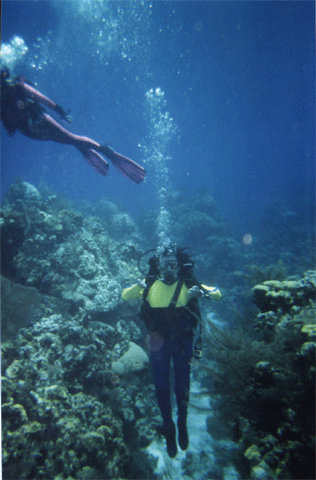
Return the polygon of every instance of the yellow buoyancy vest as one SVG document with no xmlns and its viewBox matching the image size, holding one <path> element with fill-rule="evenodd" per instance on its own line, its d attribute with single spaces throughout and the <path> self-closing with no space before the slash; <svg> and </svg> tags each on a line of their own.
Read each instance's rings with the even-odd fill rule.
<svg viewBox="0 0 316 480">
<path fill-rule="evenodd" d="M 156 280 L 150 288 L 146 299 L 149 303 L 152 308 L 165 308 L 169 306 L 172 300 L 175 291 L 177 286 L 178 281 L 171 285 L 166 285 L 160 280 Z M 176 303 L 176 307 L 181 307 L 186 306 L 189 300 L 189 291 L 185 284 L 183 284 Z"/>
</svg>

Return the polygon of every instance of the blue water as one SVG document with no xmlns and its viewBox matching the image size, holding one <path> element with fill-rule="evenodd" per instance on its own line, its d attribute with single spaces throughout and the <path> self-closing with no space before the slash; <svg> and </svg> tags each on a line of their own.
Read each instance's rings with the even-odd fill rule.
<svg viewBox="0 0 316 480">
<path fill-rule="evenodd" d="M 267 228 L 273 240 L 275 228 L 287 247 L 287 242 L 299 249 L 297 262 L 305 256 L 309 266 L 308 238 L 315 227 L 315 6 L 313 1 L 127 1 L 71 0 L 24 1 L 9 0 L 2 2 L 1 55 L 13 74 L 25 76 L 39 90 L 71 113 L 74 122 L 68 128 L 74 133 L 105 143 L 147 168 L 146 180 L 138 186 L 122 175 L 111 164 L 107 177 L 101 176 L 87 164 L 75 147 L 31 140 L 18 132 L 11 137 L 1 127 L 1 201 L 17 176 L 41 189 L 47 188 L 68 198 L 80 209 L 85 201 L 95 204 L 105 197 L 131 214 L 136 221 L 152 208 L 156 211 L 157 240 L 163 242 L 168 238 L 172 218 L 169 213 L 168 198 L 178 192 L 185 193 L 187 199 L 206 192 L 212 195 L 229 228 L 228 234 L 237 234 L 240 238 L 263 237 Z M 206 431 L 206 417 L 210 412 L 209 395 L 203 409 L 199 382 L 192 382 L 189 424 L 191 458 L 200 459 L 206 454 L 210 465 L 232 456 L 233 444 L 217 443 Z M 180 451 L 175 461 L 168 458 L 163 441 L 156 439 L 147 450 L 159 459 L 157 471 L 161 478 L 182 478 L 185 453 Z M 211 261 L 215 271 L 240 268 L 234 257 L 225 262 L 226 251 L 231 253 L 230 238 L 223 237 L 223 246 L 216 244 L 218 257 Z M 205 478 L 203 460 L 199 468 L 189 459 L 186 466 L 195 468 L 191 478 Z M 225 480 L 239 479 L 239 474 L 229 465 L 222 471 Z M 270 254 L 272 263 L 280 259 L 276 241 Z M 200 403 L 194 405 L 195 394 Z"/>
<path fill-rule="evenodd" d="M 136 217 L 152 206 L 162 206 L 164 199 L 164 184 L 168 191 L 185 191 L 188 196 L 204 189 L 211 193 L 231 228 L 244 233 L 260 232 L 262 218 L 270 205 L 281 202 L 308 226 L 313 223 L 314 195 L 315 123 L 314 2 L 189 1 L 185 2 L 110 2 L 98 0 L 73 0 L 65 2 L 6 1 L 2 3 L 2 51 L 6 47 L 6 59 L 13 74 L 21 74 L 33 82 L 39 90 L 73 113 L 71 131 L 109 145 L 148 168 L 146 181 L 137 186 L 117 172 L 112 165 L 106 178 L 96 173 L 73 147 L 31 140 L 18 133 L 11 137 L 1 128 L 2 180 L 2 197 L 17 176 L 37 186 L 45 185 L 76 202 L 83 200 L 94 202 L 106 196 Z M 23 55 L 13 38 L 18 37 L 27 50 Z M 155 137 L 154 123 L 160 122 L 161 134 Z M 148 105 L 148 94 L 151 90 L 156 106 Z M 162 156 L 154 154 L 153 142 Z"/>
</svg>

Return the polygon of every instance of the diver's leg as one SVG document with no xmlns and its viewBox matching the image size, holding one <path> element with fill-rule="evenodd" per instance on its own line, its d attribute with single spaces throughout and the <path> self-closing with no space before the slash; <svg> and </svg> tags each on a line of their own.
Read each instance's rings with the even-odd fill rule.
<svg viewBox="0 0 316 480">
<path fill-rule="evenodd" d="M 171 458 L 175 457 L 177 453 L 176 434 L 175 426 L 172 420 L 172 411 L 170 395 L 170 388 L 169 377 L 171 353 L 169 340 L 165 340 L 163 345 L 159 351 L 151 352 L 151 360 L 157 399 L 163 420 L 163 434 L 166 439 L 168 453 Z"/>
<path fill-rule="evenodd" d="M 76 135 L 70 132 L 61 125 L 49 115 L 43 112 L 41 122 L 41 138 L 37 137 L 40 140 L 51 140 L 60 143 L 73 145 L 80 151 L 89 164 L 102 174 L 106 175 L 108 168 L 108 164 L 97 152 L 102 153 L 112 161 L 114 166 L 126 176 L 136 183 L 140 183 L 145 177 L 146 171 L 136 163 L 128 158 L 123 156 L 106 146 L 102 146 L 90 138 Z"/>
<path fill-rule="evenodd" d="M 169 381 L 170 359 L 170 350 L 167 339 L 164 343 L 159 351 L 151 352 L 151 358 L 152 368 L 155 384 L 156 394 L 158 402 L 159 408 L 160 408 L 164 424 L 170 424 L 172 421 L 172 413 L 170 397 L 170 385 Z"/>
<path fill-rule="evenodd" d="M 87 137 L 75 135 L 70 132 L 57 122 L 48 114 L 44 113 L 43 118 L 45 123 L 42 127 L 45 136 L 44 140 L 51 140 L 60 143 L 73 145 L 79 150 L 87 162 L 96 170 L 103 175 L 107 174 L 110 165 L 104 160 L 100 154 L 94 150 L 100 147 L 98 143 Z"/>
<path fill-rule="evenodd" d="M 54 141 L 58 143 L 67 144 L 73 145 L 79 149 L 84 147 L 87 148 L 93 148 L 98 149 L 101 145 L 90 139 L 91 138 L 76 135 L 70 132 L 60 124 L 48 114 L 44 112 L 39 120 L 42 123 L 40 124 L 43 140 L 49 140 Z"/>
<path fill-rule="evenodd" d="M 178 411 L 178 438 L 179 444 L 182 450 L 187 450 L 189 442 L 186 423 L 187 419 L 187 413 L 189 401 L 190 383 L 190 364 L 192 356 L 193 344 L 193 337 L 185 337 L 177 341 L 179 342 L 177 351 L 174 352 L 173 356 L 173 360 L 175 372 L 175 389 Z"/>
</svg>

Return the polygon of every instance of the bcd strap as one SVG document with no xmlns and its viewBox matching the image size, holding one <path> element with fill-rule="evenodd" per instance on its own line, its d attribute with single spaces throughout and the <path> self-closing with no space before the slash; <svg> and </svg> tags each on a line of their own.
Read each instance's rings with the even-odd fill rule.
<svg viewBox="0 0 316 480">
<path fill-rule="evenodd" d="M 175 308 L 178 300 L 178 298 L 180 294 L 184 281 L 183 277 L 182 279 L 181 277 L 178 281 L 176 288 L 171 301 L 169 305 L 169 307 Z"/>
</svg>

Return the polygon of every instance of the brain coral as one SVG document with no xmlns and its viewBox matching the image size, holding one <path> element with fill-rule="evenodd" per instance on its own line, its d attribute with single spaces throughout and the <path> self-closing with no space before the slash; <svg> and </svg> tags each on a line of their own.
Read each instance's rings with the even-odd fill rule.
<svg viewBox="0 0 316 480">
<path fill-rule="evenodd" d="M 119 375 L 122 375 L 127 373 L 131 373 L 142 370 L 148 366 L 149 360 L 148 356 L 144 350 L 139 346 L 132 342 L 130 342 L 128 351 L 117 361 L 112 363 L 112 368 L 113 372 Z"/>
</svg>

